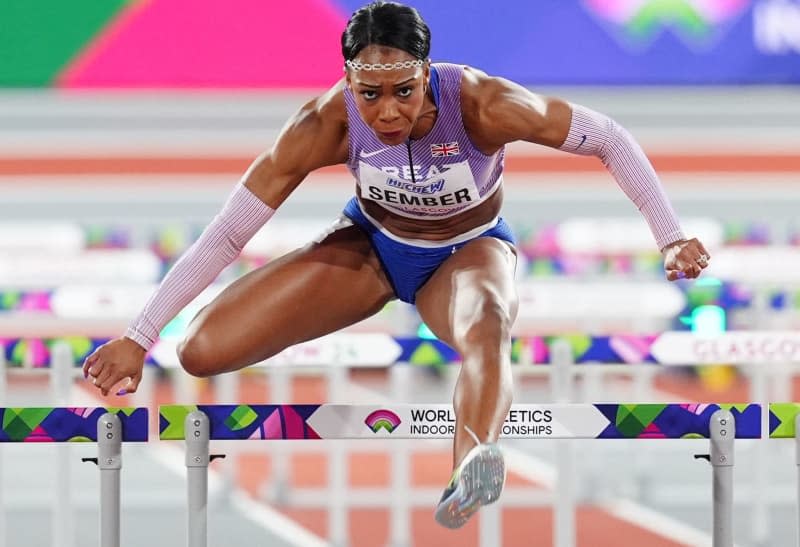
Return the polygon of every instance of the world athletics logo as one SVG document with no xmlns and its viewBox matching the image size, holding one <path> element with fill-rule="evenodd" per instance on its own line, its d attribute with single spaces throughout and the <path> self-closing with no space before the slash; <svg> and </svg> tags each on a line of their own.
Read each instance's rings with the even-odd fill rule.
<svg viewBox="0 0 800 547">
<path fill-rule="evenodd" d="M 692 49 L 706 49 L 714 45 L 724 34 L 732 23 L 736 21 L 750 6 L 752 0 L 582 0 L 588 11 L 610 26 L 613 34 L 629 49 L 640 50 L 650 45 L 665 31 L 670 31 Z"/>
<path fill-rule="evenodd" d="M 381 429 L 385 429 L 388 433 L 392 433 L 401 423 L 399 416 L 390 410 L 382 409 L 371 412 L 365 419 L 365 423 L 375 434 Z"/>
</svg>

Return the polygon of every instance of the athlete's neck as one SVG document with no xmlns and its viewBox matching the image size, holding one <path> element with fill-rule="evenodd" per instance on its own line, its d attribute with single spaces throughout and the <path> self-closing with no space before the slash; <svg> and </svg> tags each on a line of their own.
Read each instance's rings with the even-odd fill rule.
<svg viewBox="0 0 800 547">
<path fill-rule="evenodd" d="M 429 86 L 421 112 L 416 121 L 411 131 L 410 136 L 410 140 L 419 140 L 431 131 L 436 121 L 438 114 L 438 110 L 433 98 L 431 90 Z"/>
</svg>

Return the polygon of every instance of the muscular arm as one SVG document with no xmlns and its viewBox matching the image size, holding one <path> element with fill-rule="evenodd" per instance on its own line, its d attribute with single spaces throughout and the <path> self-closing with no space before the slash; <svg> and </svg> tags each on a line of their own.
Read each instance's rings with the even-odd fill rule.
<svg viewBox="0 0 800 547">
<path fill-rule="evenodd" d="M 164 278 L 139 315 L 124 334 L 148 351 L 155 342 L 162 328 L 219 275 L 240 253 L 243 247 L 274 213 L 277 208 L 310 172 L 320 167 L 346 161 L 347 155 L 346 116 L 340 85 L 327 94 L 306 104 L 285 126 L 271 150 L 263 154 L 251 165 L 233 191 L 220 212 L 207 227 L 198 239 L 176 263 Z"/>
<path fill-rule="evenodd" d="M 629 132 L 609 117 L 581 106 L 568 103 L 560 99 L 540 96 L 512 82 L 499 78 L 492 78 L 472 69 L 466 69 L 463 83 L 462 96 L 465 125 L 477 147 L 487 153 L 493 153 L 505 144 L 519 140 L 543 145 L 579 155 L 591 155 L 599 157 L 625 193 L 643 214 L 660 249 L 684 239 L 677 217 L 649 160 Z"/>
<path fill-rule="evenodd" d="M 341 83 L 324 95 L 304 105 L 285 125 L 272 148 L 260 156 L 246 172 L 242 180 L 243 185 L 270 207 L 276 209 L 304 179 L 311 172 L 322 167 L 342 163 L 347 160 L 348 146 L 346 122 L 347 118 Z"/>
<path fill-rule="evenodd" d="M 491 77 L 474 69 L 466 68 L 462 84 L 462 109 L 464 113 L 464 122 L 475 145 L 485 153 L 489 154 L 493 153 L 506 144 L 520 140 L 556 148 L 564 143 L 570 128 L 572 108 L 568 103 L 560 99 L 540 96 L 513 82 L 500 78 Z"/>
</svg>

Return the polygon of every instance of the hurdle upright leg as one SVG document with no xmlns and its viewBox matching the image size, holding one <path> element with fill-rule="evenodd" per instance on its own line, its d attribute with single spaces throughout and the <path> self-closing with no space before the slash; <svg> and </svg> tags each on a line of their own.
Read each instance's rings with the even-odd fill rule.
<svg viewBox="0 0 800 547">
<path fill-rule="evenodd" d="M 575 476 L 576 470 L 573 440 L 556 440 L 556 457 L 557 479 L 555 493 L 553 522 L 554 540 L 554 547 L 574 547 L 576 543 L 575 502 Z M 552 373 L 552 380 L 554 403 L 571 403 L 572 393 L 573 355 L 571 346 L 566 340 L 560 339 L 553 343 L 551 350 L 553 368 Z"/>
<path fill-rule="evenodd" d="M 713 470 L 713 547 L 733 547 L 733 480 L 735 423 L 733 415 L 728 410 L 717 410 L 712 416 L 710 422 L 710 460 Z"/>
<path fill-rule="evenodd" d="M 98 466 L 100 470 L 100 529 L 101 547 L 120 547 L 120 476 L 122 464 L 121 447 L 122 432 L 120 419 L 116 414 L 106 413 L 98 420 L 97 427 L 98 457 Z"/>
<path fill-rule="evenodd" d="M 655 453 L 652 443 L 643 443 L 641 447 L 631 452 L 628 456 L 631 460 L 633 470 L 633 492 L 636 497 L 646 503 L 652 501 L 653 491 L 653 476 L 649 469 L 649 465 L 653 460 Z M 654 378 L 658 367 L 645 364 L 641 364 L 630 367 L 633 375 L 633 401 L 650 401 L 655 400 L 653 393 Z"/>
<path fill-rule="evenodd" d="M 270 502 L 280 505 L 284 505 L 288 503 L 290 484 L 289 478 L 292 470 L 290 456 L 290 447 L 283 443 L 273 443 L 269 448 L 271 471 L 269 480 L 260 487 L 260 495 Z M 292 403 L 292 378 L 290 369 L 285 363 L 267 368 L 267 386 L 266 400 L 277 404 Z"/>
<path fill-rule="evenodd" d="M 52 544 L 56 547 L 72 547 L 74 543 L 74 514 L 72 500 L 71 464 L 72 454 L 72 448 L 69 443 L 58 444 L 54 449 L 56 453 L 55 475 L 55 492 L 53 510 Z M 52 399 L 57 405 L 66 406 L 69 402 L 74 370 L 74 359 L 72 349 L 66 342 L 59 342 L 52 348 L 51 363 L 51 389 Z"/>
<path fill-rule="evenodd" d="M 238 397 L 238 388 L 241 377 L 241 372 L 232 372 L 220 375 L 215 378 L 215 399 L 218 404 L 236 404 Z M 226 495 L 229 496 L 236 490 L 236 473 L 238 468 L 239 456 L 239 448 L 237 442 L 236 446 L 232 446 L 227 449 L 228 457 L 228 464 L 221 469 L 221 475 L 223 482 L 223 488 Z"/>
<path fill-rule="evenodd" d="M 188 538 L 187 543 L 188 547 L 207 547 L 207 513 L 208 491 L 208 468 L 210 459 L 209 446 L 210 427 L 208 417 L 202 411 L 193 411 L 186 416 L 184 429 L 185 433 L 186 451 L 185 462 L 187 469 L 187 489 L 188 501 L 187 510 Z"/>
<path fill-rule="evenodd" d="M 769 541 L 770 517 L 767 495 L 769 488 L 770 475 L 768 463 L 769 457 L 768 447 L 765 439 L 760 439 L 755 446 L 755 460 L 752 475 L 753 490 L 752 499 L 752 524 L 750 530 L 751 544 L 756 547 L 767 546 Z M 751 400 L 763 404 L 765 408 L 769 408 L 770 396 L 770 390 L 768 374 L 764 366 L 756 365 L 748 366 L 751 383 Z M 769 412 L 764 412 L 762 418 L 762 431 L 769 431 Z"/>
<path fill-rule="evenodd" d="M 390 547 L 408 547 L 412 545 L 411 538 L 410 499 L 411 495 L 409 485 L 411 481 L 409 443 L 405 440 L 395 440 L 390 454 L 392 498 L 390 506 Z M 401 365 L 395 365 L 390 370 L 390 379 L 392 390 L 393 402 L 409 402 L 410 386 L 410 376 L 413 371 L 411 366 Z"/>
<path fill-rule="evenodd" d="M 332 545 L 336 547 L 347 547 L 349 543 L 349 519 L 348 450 L 345 440 L 332 440 L 328 457 L 328 482 L 330 490 L 328 519 L 329 525 L 329 535 Z M 339 399 L 345 391 L 348 379 L 348 371 L 344 366 L 335 365 L 328 368 L 326 372 L 328 383 L 328 402 L 340 402 Z"/>
</svg>

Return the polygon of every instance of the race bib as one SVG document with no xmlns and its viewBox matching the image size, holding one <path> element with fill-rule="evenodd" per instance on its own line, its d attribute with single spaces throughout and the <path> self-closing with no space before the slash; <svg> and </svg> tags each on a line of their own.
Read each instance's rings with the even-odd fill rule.
<svg viewBox="0 0 800 547">
<path fill-rule="evenodd" d="M 388 166 L 384 171 L 360 161 L 359 174 L 361 190 L 361 198 L 373 201 L 385 208 L 406 217 L 427 216 L 436 216 L 443 217 L 453 215 L 478 204 L 481 198 L 468 162 L 447 164 L 442 167 L 432 168 L 426 173 L 415 174 L 416 182 L 399 175 L 400 169 Z M 406 168 L 404 174 L 411 168 Z"/>
</svg>

